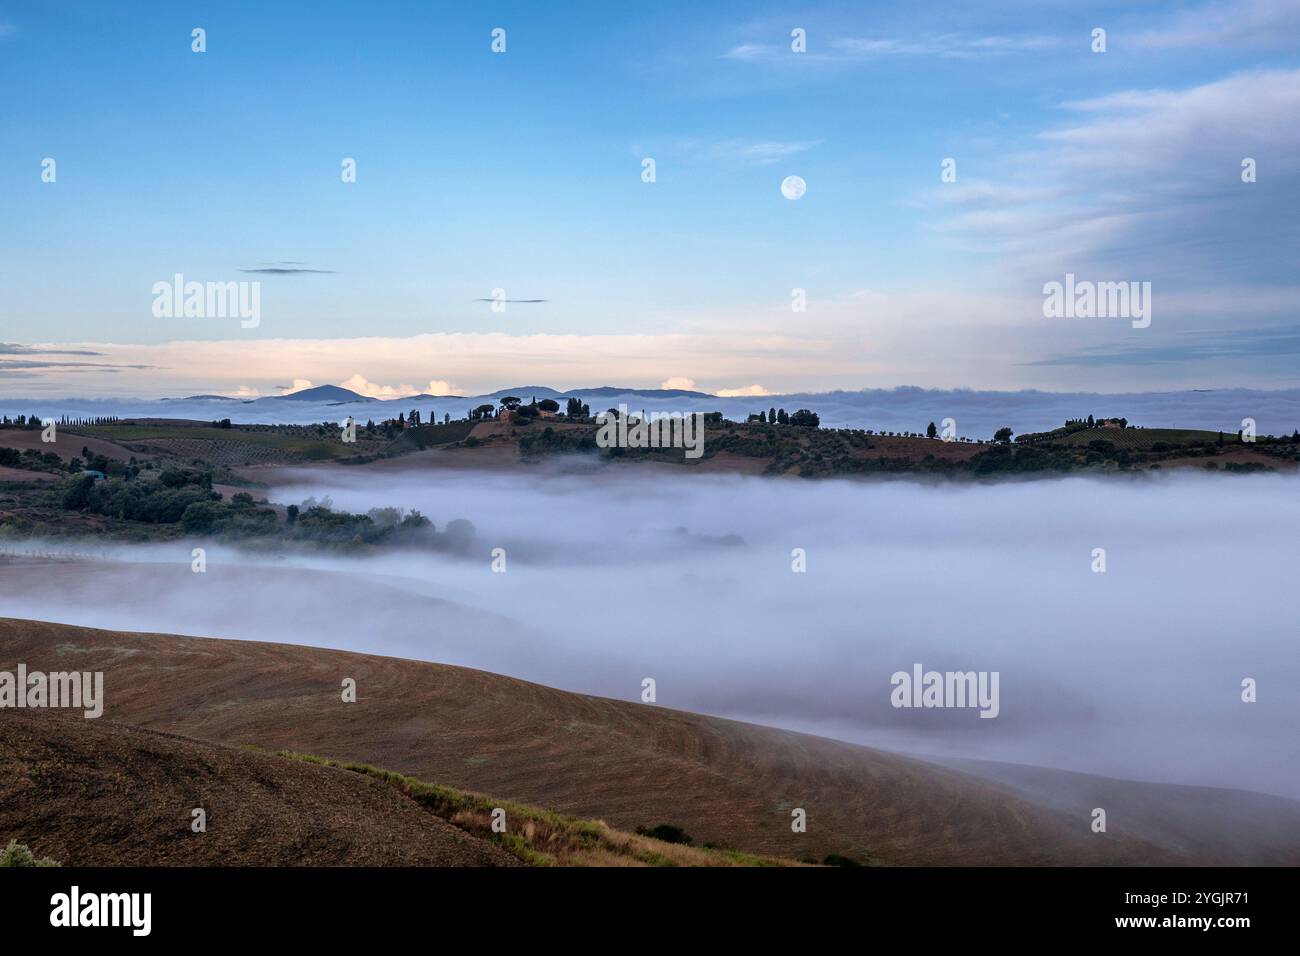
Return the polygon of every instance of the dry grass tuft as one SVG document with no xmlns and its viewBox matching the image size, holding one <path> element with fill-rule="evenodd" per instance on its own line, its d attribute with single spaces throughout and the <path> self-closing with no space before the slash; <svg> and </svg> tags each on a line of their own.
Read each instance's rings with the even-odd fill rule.
<svg viewBox="0 0 1300 956">
<path fill-rule="evenodd" d="M 431 784 L 366 764 L 343 762 L 281 750 L 278 756 L 346 770 L 373 777 L 394 787 L 426 809 L 464 831 L 497 844 L 527 864 L 535 866 L 779 866 L 803 865 L 793 861 L 749 854 L 729 850 L 673 844 L 649 837 L 617 830 L 600 821 L 585 820 L 510 801 L 501 801 L 479 794 Z M 492 826 L 495 809 L 505 810 L 505 832 L 495 832 Z"/>
</svg>

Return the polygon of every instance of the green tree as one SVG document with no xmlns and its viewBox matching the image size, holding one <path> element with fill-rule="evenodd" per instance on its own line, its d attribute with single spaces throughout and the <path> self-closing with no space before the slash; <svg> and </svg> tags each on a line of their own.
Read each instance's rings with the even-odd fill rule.
<svg viewBox="0 0 1300 956">
<path fill-rule="evenodd" d="M 95 483 L 95 477 L 88 475 L 82 475 L 71 478 L 66 484 L 63 499 L 63 506 L 65 510 L 84 511 L 90 503 L 90 495 Z"/>
<path fill-rule="evenodd" d="M 191 503 L 187 506 L 181 516 L 181 524 L 186 533 L 206 533 L 212 530 L 218 516 L 218 509 L 214 502 L 199 501 Z"/>
<path fill-rule="evenodd" d="M 789 416 L 789 424 L 797 426 L 814 427 L 819 427 L 820 423 L 819 415 L 812 411 L 807 409 L 800 409 Z"/>
</svg>

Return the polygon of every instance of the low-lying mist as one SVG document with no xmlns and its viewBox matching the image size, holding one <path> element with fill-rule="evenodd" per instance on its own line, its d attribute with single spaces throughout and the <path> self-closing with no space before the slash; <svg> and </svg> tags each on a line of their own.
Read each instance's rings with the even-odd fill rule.
<svg viewBox="0 0 1300 956">
<path fill-rule="evenodd" d="M 327 495 L 338 509 L 418 508 L 441 530 L 452 519 L 469 519 L 477 529 L 471 557 L 405 549 L 362 556 L 261 554 L 208 544 L 207 573 L 192 574 L 190 549 L 203 542 L 113 548 L 104 560 L 5 567 L 0 614 L 104 627 L 322 645 L 471 666 L 580 691 L 639 702 L 644 677 L 656 682 L 657 705 L 756 721 L 919 754 L 1004 760 L 1150 780 L 1241 787 L 1300 797 L 1300 672 L 1295 605 L 1300 508 L 1295 477 L 1169 475 L 1139 479 L 1071 479 L 987 485 L 799 481 L 683 473 L 673 468 L 623 466 L 569 471 L 556 467 L 477 472 L 337 468 L 292 472 L 269 496 L 284 505 Z M 999 671 L 1000 714 L 982 720 L 975 709 L 894 709 L 890 676 L 920 663 L 929 671 Z M 1242 702 L 1242 679 L 1258 682 L 1258 702 Z M 792 571 L 793 549 L 806 553 L 806 573 Z M 492 570 L 495 548 L 504 548 L 505 573 Z M 1106 573 L 1093 572 L 1097 548 L 1105 549 Z"/>
</svg>

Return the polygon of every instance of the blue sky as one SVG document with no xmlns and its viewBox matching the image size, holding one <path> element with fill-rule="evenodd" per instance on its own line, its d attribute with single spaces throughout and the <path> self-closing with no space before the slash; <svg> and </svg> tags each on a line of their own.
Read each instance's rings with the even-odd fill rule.
<svg viewBox="0 0 1300 956">
<path fill-rule="evenodd" d="M 347 383 L 378 396 L 438 386 L 467 393 L 525 381 L 569 385 L 692 383 L 705 390 L 805 390 L 896 385 L 1121 389 L 1296 385 L 1300 98 L 1300 2 L 848 4 L 282 4 L 0 3 L 0 284 L 0 393 L 173 394 L 180 390 L 272 395 L 290 383 Z M 1151 281 L 1156 309 L 1149 330 L 1115 319 L 1045 320 L 1041 286 L 1069 272 L 1098 281 Z M 196 281 L 261 281 L 261 323 L 249 330 L 226 318 L 156 318 L 149 289 L 179 272 Z M 512 299 L 546 299 L 495 313 L 482 301 L 500 287 Z M 792 203 L 778 189 L 787 174 L 805 178 L 808 194 Z M 1258 161 L 1258 182 L 1240 182 L 1242 157 Z M 808 312 L 791 313 L 792 288 L 807 289 Z M 323 270 L 294 276 L 244 272 L 266 267 Z M 943 158 L 957 159 L 957 182 L 939 182 Z M 357 182 L 340 182 L 342 158 L 356 158 Z M 191 52 L 192 28 L 207 30 L 207 53 Z M 1107 30 L 1107 52 L 1090 51 L 1092 28 Z M 807 31 L 807 53 L 790 51 L 793 28 Z M 494 27 L 506 29 L 506 53 L 490 52 Z M 41 182 L 43 158 L 57 160 L 57 182 Z M 643 158 L 655 159 L 657 181 L 641 182 Z M 94 356 L 50 356 L 56 343 Z"/>
</svg>

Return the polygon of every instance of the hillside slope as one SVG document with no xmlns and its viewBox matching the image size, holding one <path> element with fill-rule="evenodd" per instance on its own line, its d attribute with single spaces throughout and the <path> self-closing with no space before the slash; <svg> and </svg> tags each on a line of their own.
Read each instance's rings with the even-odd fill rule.
<svg viewBox="0 0 1300 956">
<path fill-rule="evenodd" d="M 511 854 L 425 811 L 383 782 L 346 771 L 140 729 L 108 720 L 90 720 L 65 712 L 12 710 L 0 716 L 0 844 L 13 839 L 65 865 L 299 865 L 518 866 Z M 195 807 L 206 812 L 206 832 L 196 833 L 190 828 Z"/>
<path fill-rule="evenodd" d="M 1152 808 L 1187 802 L 1179 830 L 1147 834 L 1132 822 L 1112 815 L 1108 834 L 1092 834 L 1086 814 L 1064 812 L 965 773 L 841 742 L 650 706 L 581 695 L 465 668 L 298 646 L 101 631 L 55 624 L 0 619 L 0 668 L 104 670 L 107 718 L 211 741 L 284 749 L 379 765 L 420 779 L 604 820 L 624 830 L 667 823 L 682 827 L 699 842 L 795 859 L 818 859 L 835 852 L 867 862 L 902 864 L 1145 864 L 1191 862 L 1300 861 L 1300 804 L 1282 800 L 1230 859 L 1196 836 L 1234 828 L 1232 800 L 1196 801 L 1204 789 L 1115 782 Z M 358 702 L 344 704 L 339 691 L 344 677 L 356 680 Z M 791 832 L 793 808 L 807 810 L 807 833 Z"/>
<path fill-rule="evenodd" d="M 979 776 L 1039 805 L 1073 815 L 1089 814 L 1094 807 L 1105 807 L 1109 818 L 1127 821 L 1128 826 L 1148 839 L 1196 859 L 1211 859 L 1225 865 L 1295 865 L 1300 858 L 1300 804 L 1283 797 L 1248 791 L 1139 782 L 1046 768 L 989 761 L 943 760 L 944 765 Z"/>
</svg>

